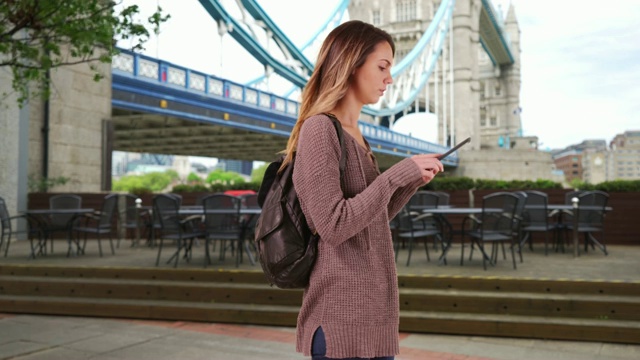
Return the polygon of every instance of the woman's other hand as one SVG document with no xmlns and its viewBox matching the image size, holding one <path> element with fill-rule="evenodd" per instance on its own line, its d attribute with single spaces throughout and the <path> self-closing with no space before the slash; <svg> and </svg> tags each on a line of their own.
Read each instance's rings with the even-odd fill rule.
<svg viewBox="0 0 640 360">
<path fill-rule="evenodd" d="M 444 171 L 444 166 L 438 158 L 439 154 L 421 154 L 410 157 L 419 168 L 421 172 L 423 181 L 426 183 L 430 182 L 435 176 L 438 173 Z"/>
</svg>

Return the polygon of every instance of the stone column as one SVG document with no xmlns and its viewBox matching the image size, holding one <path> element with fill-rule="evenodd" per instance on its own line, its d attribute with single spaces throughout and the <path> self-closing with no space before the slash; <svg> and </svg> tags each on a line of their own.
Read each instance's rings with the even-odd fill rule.
<svg viewBox="0 0 640 360">
<path fill-rule="evenodd" d="M 0 69 L 0 195 L 4 200 L 10 215 L 17 215 L 19 211 L 27 209 L 28 178 L 27 174 L 29 123 L 29 103 L 24 103 L 21 109 L 18 103 L 18 95 L 13 92 L 12 85 L 13 77 L 9 69 L 5 67 Z M 26 224 L 22 223 L 16 224 L 21 231 Z"/>
<path fill-rule="evenodd" d="M 4 200 L 11 215 L 17 210 L 18 186 L 18 162 L 20 123 L 20 110 L 17 104 L 17 94 L 13 93 L 11 84 L 12 80 L 12 76 L 9 67 L 0 68 L 0 195 Z"/>
<path fill-rule="evenodd" d="M 455 136 L 458 142 L 470 136 L 473 140 L 462 151 L 476 150 L 480 148 L 479 107 L 478 53 L 479 49 L 479 18 L 482 4 L 480 0 L 457 0 L 453 16 L 453 37 L 454 57 L 453 61 L 454 75 L 454 88 L 455 110 L 454 116 L 455 128 Z"/>
<path fill-rule="evenodd" d="M 54 191 L 97 192 L 101 190 L 103 134 L 103 120 L 111 117 L 111 74 L 109 65 L 99 65 L 101 71 L 105 78 L 97 82 L 93 80 L 93 73 L 88 64 L 79 64 L 72 66 L 66 66 L 52 70 L 51 76 L 52 88 L 50 103 L 50 120 L 48 161 L 50 178 L 66 177 L 70 180 L 66 185 L 56 187 Z"/>
</svg>

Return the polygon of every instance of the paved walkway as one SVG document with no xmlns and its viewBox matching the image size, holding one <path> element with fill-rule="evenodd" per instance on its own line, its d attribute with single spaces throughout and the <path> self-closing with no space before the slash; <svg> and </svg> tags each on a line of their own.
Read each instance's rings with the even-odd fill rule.
<svg viewBox="0 0 640 360">
<path fill-rule="evenodd" d="M 535 244 L 533 252 L 526 248 L 523 252 L 523 263 L 517 262 L 517 270 L 513 269 L 509 251 L 505 261 L 500 257 L 497 265 L 483 270 L 482 259 L 476 250 L 471 261 L 468 260 L 469 248 L 465 249 L 466 258 L 463 265 L 460 265 L 460 245 L 455 242 L 448 256 L 448 265 L 439 265 L 437 259 L 440 253 L 435 251 L 430 245 L 431 261 L 427 261 L 424 247 L 421 243 L 414 249 L 409 267 L 406 265 L 408 254 L 407 249 L 401 249 L 398 258 L 398 273 L 402 275 L 426 275 L 498 277 L 521 278 L 575 279 L 619 281 L 640 281 L 640 246 L 628 246 L 612 245 L 608 246 L 609 255 L 605 255 L 599 250 L 591 250 L 574 259 L 571 246 L 564 253 L 551 250 L 548 256 L 544 256 L 544 248 L 542 244 Z M 12 242 L 8 258 L 0 258 L 0 264 L 8 264 L 115 267 L 137 267 L 154 268 L 158 249 L 144 245 L 130 247 L 130 240 L 123 240 L 115 255 L 111 255 L 108 241 L 102 240 L 104 256 L 100 258 L 96 241 L 88 240 L 85 256 L 66 257 L 67 245 L 65 240 L 56 240 L 53 253 L 33 259 L 29 259 L 30 249 L 27 241 Z M 235 269 L 261 271 L 260 265 L 251 265 L 247 257 L 236 269 L 234 256 L 227 250 L 226 259 L 220 260 L 217 252 L 212 255 L 213 264 L 208 267 L 211 269 Z M 181 260 L 177 268 L 182 269 L 189 268 L 202 269 L 204 262 L 204 250 L 202 244 L 197 244 L 193 251 L 193 259 L 189 262 Z M 162 255 L 166 262 L 172 252 L 173 247 L 165 245 Z M 161 260 L 160 268 L 172 268 L 174 263 L 168 264 Z"/>
<path fill-rule="evenodd" d="M 0 359 L 33 360 L 70 360 L 83 359 L 106 360 L 175 360 L 226 359 L 241 360 L 306 359 L 295 351 L 295 334 L 292 328 L 177 322 L 145 321 L 48 316 L 0 314 Z M 401 333 L 401 354 L 395 359 L 414 360 L 434 359 L 439 360 L 521 359 L 538 360 L 556 359 L 587 360 L 606 359 L 617 360 L 640 359 L 640 346 L 599 343 L 569 342 L 537 340 L 415 334 Z"/>
<path fill-rule="evenodd" d="M 171 360 L 230 359 L 246 360 L 305 359 L 295 352 L 295 329 L 290 328 L 201 323 L 152 321 L 2 314 L 0 308 L 0 359 L 34 360 L 39 359 L 94 359 L 98 360 L 135 359 Z M 438 265 L 434 259 L 439 254 L 431 252 L 432 260 L 428 263 L 423 247 L 414 250 L 411 265 L 406 267 L 407 251 L 403 249 L 399 256 L 398 273 L 407 275 L 415 274 L 492 277 L 592 279 L 640 282 L 640 246 L 609 246 L 609 256 L 595 250 L 574 259 L 570 248 L 566 253 L 554 252 L 545 257 L 540 245 L 536 245 L 535 251 L 524 250 L 524 263 L 518 263 L 518 270 L 512 269 L 510 259 L 501 261 L 484 272 L 479 256 L 461 266 L 459 262 L 460 248 L 456 247 L 450 252 L 448 266 Z M 545 359 L 589 360 L 602 359 L 640 359 L 640 346 L 590 342 L 575 342 L 485 337 L 402 333 L 401 338 L 401 354 L 396 359 L 469 359 Z M 8 258 L 0 258 L 0 264 L 13 264 L 44 265 L 154 267 L 157 249 L 144 246 L 130 247 L 128 242 L 122 243 L 115 256 L 106 251 L 104 257 L 100 258 L 95 242 L 89 242 L 86 255 L 67 258 L 65 241 L 57 241 L 54 253 L 28 260 L 28 242 L 21 241 L 12 244 Z M 181 262 L 178 268 L 202 268 L 202 249 L 196 249 L 191 263 Z M 209 268 L 236 269 L 234 260 L 231 256 L 222 261 L 215 257 L 216 263 Z M 260 271 L 259 265 L 252 266 L 246 258 L 239 269 Z M 163 263 L 164 268 L 172 267 Z"/>
</svg>

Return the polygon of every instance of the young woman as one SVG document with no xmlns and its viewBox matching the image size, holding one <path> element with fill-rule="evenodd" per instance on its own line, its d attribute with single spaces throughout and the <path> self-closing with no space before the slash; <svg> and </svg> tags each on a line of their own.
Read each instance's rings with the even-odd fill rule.
<svg viewBox="0 0 640 360">
<path fill-rule="evenodd" d="M 321 47 L 314 71 L 303 91 L 299 117 L 288 142 L 285 162 L 296 156 L 293 180 L 302 208 L 311 229 L 319 233 L 318 257 L 303 297 L 303 302 L 297 321 L 297 351 L 317 359 L 337 359 L 358 358 L 393 359 L 399 352 L 398 326 L 399 312 L 397 277 L 389 223 L 419 187 L 430 181 L 444 167 L 434 154 L 416 155 L 399 162 L 381 174 L 371 149 L 359 130 L 357 122 L 363 105 L 376 103 L 392 80 L 390 72 L 395 50 L 392 38 L 384 31 L 362 21 L 349 21 L 335 28 L 328 36 Z M 347 161 L 343 184 L 339 172 L 340 146 L 335 128 L 326 113 L 334 114 L 343 126 Z"/>
</svg>

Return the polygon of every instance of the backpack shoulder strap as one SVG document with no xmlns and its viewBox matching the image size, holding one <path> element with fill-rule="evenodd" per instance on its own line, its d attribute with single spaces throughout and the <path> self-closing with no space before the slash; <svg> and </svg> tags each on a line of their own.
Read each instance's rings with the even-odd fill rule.
<svg viewBox="0 0 640 360">
<path fill-rule="evenodd" d="M 340 174 L 341 184 L 344 177 L 346 166 L 346 148 L 344 142 L 343 130 L 340 122 L 333 114 L 329 113 L 325 113 L 332 121 L 334 126 L 336 129 L 341 149 L 341 156 L 339 166 L 340 170 Z"/>
</svg>

